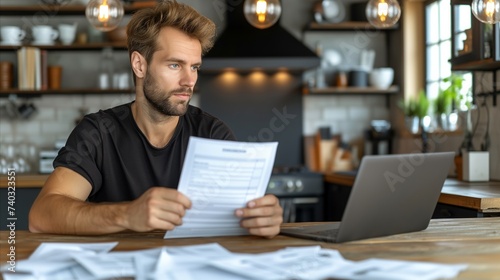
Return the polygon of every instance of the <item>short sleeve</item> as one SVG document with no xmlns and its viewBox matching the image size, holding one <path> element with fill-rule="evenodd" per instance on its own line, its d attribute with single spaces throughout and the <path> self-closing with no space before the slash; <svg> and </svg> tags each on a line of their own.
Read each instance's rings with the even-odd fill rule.
<svg viewBox="0 0 500 280">
<path fill-rule="evenodd" d="M 102 184 L 102 175 L 100 171 L 99 164 L 102 160 L 103 146 L 99 123 L 96 120 L 86 116 L 74 129 L 68 138 L 66 144 L 59 152 L 53 164 L 54 168 L 59 167 L 66 167 L 76 172 L 86 178 L 92 186 L 92 194 L 98 191 Z"/>
</svg>

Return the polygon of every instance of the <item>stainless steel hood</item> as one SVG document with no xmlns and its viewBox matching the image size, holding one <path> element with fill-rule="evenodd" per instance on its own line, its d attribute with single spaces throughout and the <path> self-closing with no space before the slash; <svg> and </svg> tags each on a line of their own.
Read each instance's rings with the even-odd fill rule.
<svg viewBox="0 0 500 280">
<path fill-rule="evenodd" d="M 293 71 L 310 69 L 319 66 L 320 60 L 318 56 L 300 41 L 279 25 L 279 22 L 267 29 L 258 29 L 249 24 L 246 20 L 243 13 L 243 1 L 236 5 L 234 0 L 226 0 L 226 9 L 227 21 L 226 28 L 216 41 L 214 47 L 203 57 L 203 70 L 222 70 L 230 68 L 241 70 L 251 70 L 255 69 L 270 70 L 275 70 L 283 68 Z"/>
</svg>

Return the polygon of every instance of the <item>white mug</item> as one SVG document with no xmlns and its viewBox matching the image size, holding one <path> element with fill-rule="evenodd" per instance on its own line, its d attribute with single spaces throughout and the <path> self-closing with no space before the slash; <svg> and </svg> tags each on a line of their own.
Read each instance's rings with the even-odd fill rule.
<svg viewBox="0 0 500 280">
<path fill-rule="evenodd" d="M 60 24 L 58 25 L 59 35 L 59 39 L 63 45 L 68 45 L 72 44 L 75 39 L 76 35 L 77 23 L 73 23 L 75 24 Z"/>
<path fill-rule="evenodd" d="M 59 36 L 59 32 L 48 25 L 38 25 L 32 27 L 32 33 L 34 40 L 33 44 L 46 44 L 48 45 L 53 44 L 55 39 Z"/>
<path fill-rule="evenodd" d="M 19 27 L 15 26 L 2 26 L 0 32 L 2 40 L 2 44 L 9 45 L 20 45 L 22 39 L 24 39 L 26 35 L 26 32 Z"/>
</svg>

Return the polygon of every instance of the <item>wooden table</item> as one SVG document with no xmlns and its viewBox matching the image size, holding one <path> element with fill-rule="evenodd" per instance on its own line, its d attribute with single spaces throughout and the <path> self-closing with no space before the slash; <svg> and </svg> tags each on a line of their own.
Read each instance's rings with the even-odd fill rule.
<svg viewBox="0 0 500 280">
<path fill-rule="evenodd" d="M 199 238 L 193 238 L 166 240 L 162 239 L 165 232 L 138 233 L 131 232 L 98 236 L 76 236 L 45 234 L 36 234 L 25 231 L 15 231 L 16 260 L 20 260 L 28 257 L 41 242 L 101 242 L 118 241 L 119 245 L 113 250 L 134 250 L 166 246 L 176 246 L 217 242 L 232 252 L 259 253 L 272 251 L 291 246 L 301 246 L 320 245 L 325 248 L 338 249 L 344 257 L 351 260 L 361 260 L 369 258 L 379 258 L 434 262 L 451 264 L 456 263 L 469 263 L 468 269 L 460 274 L 457 279 L 497 279 L 500 275 L 500 217 L 478 219 L 446 219 L 432 220 L 428 228 L 423 231 L 337 244 L 320 242 L 283 236 L 278 236 L 272 239 L 268 239 L 251 236 Z M 0 231 L 0 262 L 4 264 L 7 259 L 9 231 Z M 283 227 L 291 225 L 286 223 Z"/>
<path fill-rule="evenodd" d="M 478 212 L 478 216 L 481 216 L 485 213 L 500 213 L 500 181 L 478 182 L 470 182 L 460 181 L 456 179 L 448 178 L 445 182 L 438 202 L 455 206 L 463 207 L 475 210 Z M 334 173 L 334 174 L 325 174 L 325 182 L 335 184 L 346 186 L 353 186 L 355 178 L 355 173 Z"/>
</svg>

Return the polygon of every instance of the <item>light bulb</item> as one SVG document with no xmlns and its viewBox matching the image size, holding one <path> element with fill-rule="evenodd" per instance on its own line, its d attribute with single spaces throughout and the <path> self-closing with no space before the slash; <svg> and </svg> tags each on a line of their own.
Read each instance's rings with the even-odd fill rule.
<svg viewBox="0 0 500 280">
<path fill-rule="evenodd" d="M 245 17 L 250 24 L 255 27 L 261 29 L 269 28 L 277 22 L 281 14 L 281 5 L 279 0 L 245 0 L 244 7 L 244 13 Z"/>
<path fill-rule="evenodd" d="M 484 23 L 493 24 L 500 22 L 500 0 L 473 0 L 471 5 L 472 11 L 475 17 L 480 21 Z"/>
<path fill-rule="evenodd" d="M 116 28 L 120 23 L 123 17 L 124 13 L 124 9 L 122 3 L 118 0 L 91 0 L 88 4 L 86 8 L 86 16 L 89 22 L 97 29 L 103 31 L 110 31 Z"/>
<path fill-rule="evenodd" d="M 365 10 L 366 16 L 369 22 L 374 26 L 380 28 L 385 28 L 390 27 L 396 24 L 400 17 L 401 13 L 401 9 L 397 0 L 370 0 L 367 5 Z"/>
</svg>

